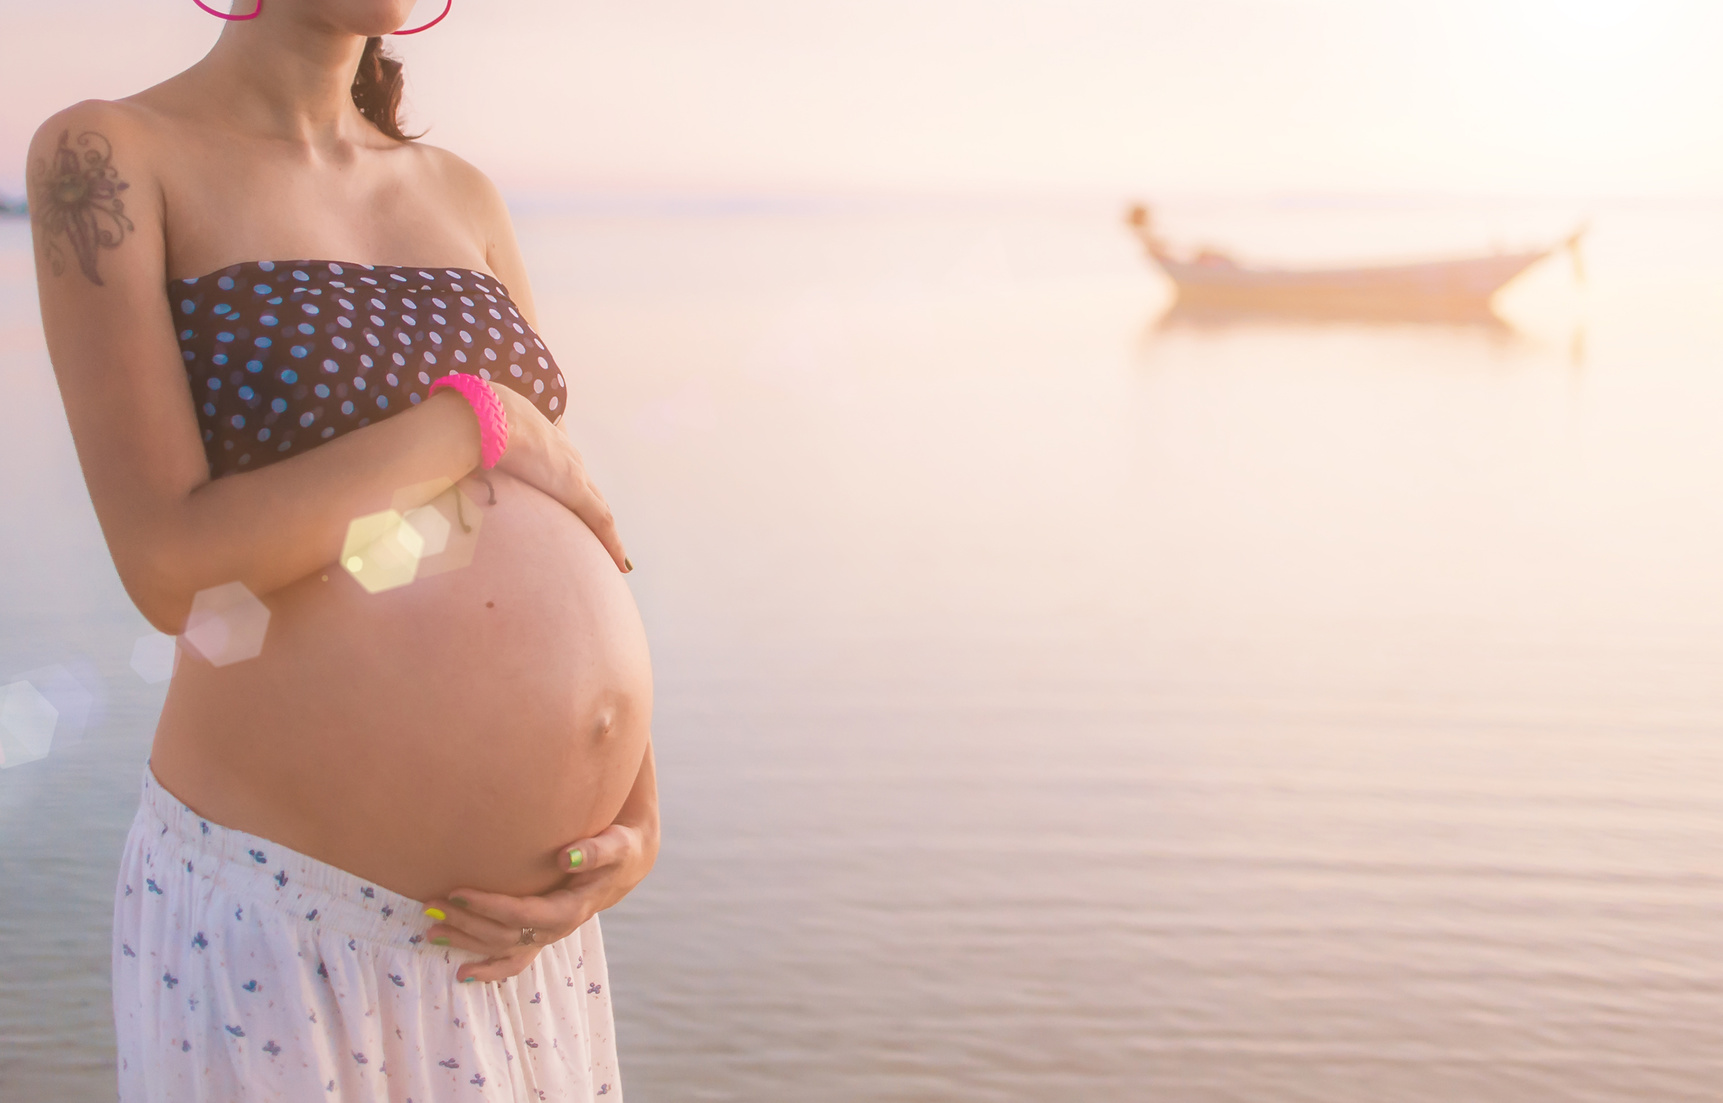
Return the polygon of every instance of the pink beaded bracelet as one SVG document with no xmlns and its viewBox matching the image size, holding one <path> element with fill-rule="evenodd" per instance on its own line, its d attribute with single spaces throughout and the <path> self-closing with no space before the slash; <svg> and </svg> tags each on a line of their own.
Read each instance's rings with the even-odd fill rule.
<svg viewBox="0 0 1723 1103">
<path fill-rule="evenodd" d="M 499 462 L 507 448 L 509 437 L 509 428 L 506 414 L 492 384 L 475 375 L 452 373 L 433 381 L 426 395 L 434 395 L 438 390 L 446 387 L 459 392 L 469 403 L 478 419 L 481 437 L 481 466 L 485 469 L 493 468 Z"/>
</svg>

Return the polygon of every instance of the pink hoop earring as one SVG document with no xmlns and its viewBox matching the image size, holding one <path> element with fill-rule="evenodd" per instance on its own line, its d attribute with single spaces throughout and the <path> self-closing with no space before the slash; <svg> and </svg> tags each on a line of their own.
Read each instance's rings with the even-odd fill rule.
<svg viewBox="0 0 1723 1103">
<path fill-rule="evenodd" d="M 398 35 L 416 34 L 429 29 L 443 20 L 451 12 L 453 0 L 446 0 L 445 8 L 438 16 L 420 27 L 397 31 L 391 33 Z"/>
<path fill-rule="evenodd" d="M 192 0 L 197 7 L 208 13 L 226 21 L 248 21 L 257 18 L 261 13 L 263 0 L 257 0 L 257 6 L 253 13 L 246 15 L 234 15 L 218 11 L 201 0 Z"/>
</svg>

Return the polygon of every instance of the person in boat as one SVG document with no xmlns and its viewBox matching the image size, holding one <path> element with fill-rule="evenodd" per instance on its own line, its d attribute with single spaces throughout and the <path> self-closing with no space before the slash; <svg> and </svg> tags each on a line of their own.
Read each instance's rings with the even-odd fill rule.
<svg viewBox="0 0 1723 1103">
<path fill-rule="evenodd" d="M 41 303 L 48 345 L 85 479 L 121 582 L 156 629 L 186 635 L 158 725 L 116 891 L 112 964 L 121 1101 L 619 1099 L 610 983 L 596 914 L 630 893 L 654 864 L 660 831 L 650 735 L 651 671 L 642 624 L 622 574 L 631 570 L 609 508 L 563 430 L 568 380 L 537 332 L 533 295 L 499 191 L 473 166 L 402 131 L 402 74 L 380 37 L 403 28 L 412 0 L 237 0 L 213 49 L 189 69 L 124 100 L 80 102 L 47 120 L 27 158 Z M 466 540 L 470 563 L 385 589 L 362 584 L 364 553 L 343 551 L 356 519 L 429 511 Z M 232 643 L 266 621 L 259 647 L 233 654 Z"/>
<path fill-rule="evenodd" d="M 1126 220 L 1149 255 L 1156 260 L 1173 260 L 1172 255 L 1167 245 L 1155 229 L 1152 211 L 1148 206 L 1138 203 L 1128 208 Z M 1188 263 L 1211 268 L 1235 268 L 1239 266 L 1232 256 L 1212 247 L 1199 248 Z"/>
</svg>

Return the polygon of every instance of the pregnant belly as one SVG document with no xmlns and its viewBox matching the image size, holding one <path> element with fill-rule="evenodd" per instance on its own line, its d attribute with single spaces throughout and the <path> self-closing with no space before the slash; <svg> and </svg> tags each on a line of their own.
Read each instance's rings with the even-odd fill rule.
<svg viewBox="0 0 1723 1103">
<path fill-rule="evenodd" d="M 178 665 L 152 752 L 152 765 L 165 787 L 207 819 L 274 840 L 417 900 L 463 887 L 517 894 L 543 892 L 561 879 L 560 848 L 612 823 L 632 785 L 650 732 L 651 676 L 644 633 L 631 593 L 607 553 L 583 523 L 546 495 L 501 473 L 463 484 L 469 503 L 460 516 L 476 528 L 470 537 L 455 531 L 439 565 L 447 567 L 471 553 L 471 562 L 379 593 L 370 592 L 336 566 L 265 598 L 272 615 L 260 657 L 218 668 L 192 659 Z"/>
</svg>

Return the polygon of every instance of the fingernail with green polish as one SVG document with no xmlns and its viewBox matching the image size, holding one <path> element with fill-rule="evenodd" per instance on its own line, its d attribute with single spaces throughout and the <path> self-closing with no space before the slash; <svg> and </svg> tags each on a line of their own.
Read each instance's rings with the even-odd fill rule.
<svg viewBox="0 0 1723 1103">
<path fill-rule="evenodd" d="M 583 864 L 584 860 L 583 851 L 579 849 L 573 849 L 568 852 L 569 863 L 570 869 L 577 869 Z"/>
<path fill-rule="evenodd" d="M 444 946 L 450 945 L 450 940 L 445 937 L 435 937 L 430 940 L 433 945 Z"/>
<path fill-rule="evenodd" d="M 476 981 L 476 977 L 469 976 L 467 977 L 461 978 L 461 983 L 471 983 Z"/>
<path fill-rule="evenodd" d="M 450 899 L 452 903 L 460 907 L 465 908 L 471 907 L 469 903 L 465 898 L 459 897 L 451 897 Z"/>
<path fill-rule="evenodd" d="M 440 909 L 435 907 L 427 907 L 422 914 L 436 921 L 443 921 L 447 919 L 447 914 Z"/>
</svg>

